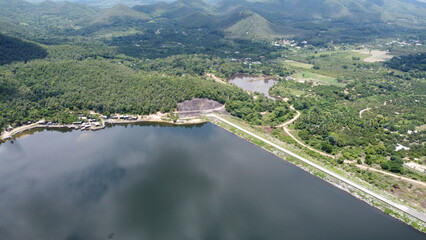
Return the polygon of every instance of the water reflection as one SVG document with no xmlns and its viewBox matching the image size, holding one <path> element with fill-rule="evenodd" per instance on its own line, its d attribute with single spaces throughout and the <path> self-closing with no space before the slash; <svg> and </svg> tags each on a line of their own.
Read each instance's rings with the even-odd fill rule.
<svg viewBox="0 0 426 240">
<path fill-rule="evenodd" d="M 97 132 L 43 132 L 17 140 L 14 144 L 6 143 L 0 146 L 0 239 L 207 239 L 402 239 L 425 239 L 423 234 L 387 216 L 353 197 L 223 130 L 210 123 L 193 128 L 154 126 L 116 126 Z"/>
<path fill-rule="evenodd" d="M 228 81 L 236 85 L 241 88 L 250 92 L 257 92 L 265 94 L 266 97 L 270 98 L 274 99 L 269 94 L 269 89 L 275 85 L 276 81 L 274 79 L 266 77 L 261 77 L 253 75 L 245 74 L 236 74 L 231 77 L 230 77 Z"/>
</svg>

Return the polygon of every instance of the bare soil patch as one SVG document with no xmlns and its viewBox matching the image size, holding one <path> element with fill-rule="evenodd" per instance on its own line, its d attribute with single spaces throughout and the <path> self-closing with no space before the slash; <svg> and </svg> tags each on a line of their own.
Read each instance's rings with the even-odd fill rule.
<svg viewBox="0 0 426 240">
<path fill-rule="evenodd" d="M 222 104 L 216 101 L 210 99 L 202 98 L 194 98 L 196 99 L 189 100 L 179 103 L 178 104 L 177 110 L 175 113 L 179 114 L 179 117 L 183 118 L 192 117 L 198 117 L 206 113 L 226 113 L 225 106 Z"/>
<path fill-rule="evenodd" d="M 389 60 L 394 56 L 388 54 L 388 52 L 384 51 L 376 50 L 362 49 L 360 50 L 354 50 L 354 52 L 355 52 L 368 55 L 370 55 L 363 60 L 365 62 L 375 63 L 373 62 L 381 62 Z"/>
</svg>

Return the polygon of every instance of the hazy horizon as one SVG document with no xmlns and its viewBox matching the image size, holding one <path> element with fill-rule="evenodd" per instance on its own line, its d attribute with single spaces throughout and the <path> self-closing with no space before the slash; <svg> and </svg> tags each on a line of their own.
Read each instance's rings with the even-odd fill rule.
<svg viewBox="0 0 426 240">
<path fill-rule="evenodd" d="M 75 3 L 93 5 L 91 6 L 106 7 L 113 6 L 119 4 L 121 4 L 126 5 L 131 7 L 137 5 L 145 5 L 154 4 L 158 2 L 165 2 L 169 3 L 177 1 L 178 0 L 26 0 L 24 1 L 35 3 L 40 3 L 45 1 L 60 2 L 68 2 Z M 207 3 L 214 4 L 219 2 L 222 0 L 202 0 Z"/>
</svg>

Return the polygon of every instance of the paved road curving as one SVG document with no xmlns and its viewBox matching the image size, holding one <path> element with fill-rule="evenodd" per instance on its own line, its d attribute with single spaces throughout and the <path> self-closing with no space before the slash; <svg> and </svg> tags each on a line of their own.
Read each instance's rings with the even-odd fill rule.
<svg viewBox="0 0 426 240">
<path fill-rule="evenodd" d="M 252 136 L 264 142 L 285 153 L 291 156 L 296 158 L 301 161 L 335 178 L 357 189 L 385 203 L 418 219 L 426 223 L 426 214 L 421 213 L 411 208 L 395 203 L 384 197 L 371 191 L 360 185 L 355 183 L 350 180 L 315 163 L 311 162 L 311 161 L 296 154 L 280 146 L 247 130 L 221 117 L 214 114 L 208 114 L 205 116 L 215 118 L 221 121 L 238 129 L 243 132 Z"/>
</svg>

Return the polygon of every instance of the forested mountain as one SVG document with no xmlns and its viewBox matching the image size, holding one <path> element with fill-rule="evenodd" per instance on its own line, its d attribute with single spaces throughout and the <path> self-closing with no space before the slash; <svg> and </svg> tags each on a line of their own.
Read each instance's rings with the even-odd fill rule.
<svg viewBox="0 0 426 240">
<path fill-rule="evenodd" d="M 426 17 L 426 4 L 415 0 L 303 0 L 264 0 L 260 1 L 232 0 L 221 1 L 215 4 L 209 4 L 201 0 L 178 0 L 170 3 L 162 2 L 151 4 L 137 5 L 131 8 L 123 5 L 102 9 L 82 4 L 48 1 L 35 4 L 20 0 L 0 0 L 0 23 L 12 32 L 13 27 L 7 26 L 2 21 L 29 32 L 25 37 L 42 41 L 49 44 L 69 40 L 69 36 L 89 36 L 96 37 L 96 35 L 109 36 L 128 35 L 127 31 L 142 32 L 153 28 L 178 26 L 180 28 L 204 28 L 211 32 L 234 39 L 261 40 L 269 40 L 282 37 L 290 37 L 303 38 L 312 42 L 343 41 L 364 41 L 369 38 L 386 35 L 390 36 L 396 32 L 406 32 L 421 31 L 425 29 Z M 110 26 L 117 27 L 100 31 L 97 27 L 105 28 Z"/>
<path fill-rule="evenodd" d="M 210 23 L 201 25 L 215 31 L 222 31 L 227 37 L 254 40 L 263 40 L 281 37 L 299 37 L 314 41 L 318 41 L 317 35 L 321 35 L 323 39 L 338 41 L 343 39 L 355 41 L 359 40 L 364 41 L 369 37 L 389 35 L 393 32 L 409 31 L 423 29 L 426 25 L 426 11 L 425 4 L 414 0 L 410 1 L 390 0 L 383 1 L 379 0 L 364 0 L 360 1 L 346 0 L 310 0 L 306 1 L 296 0 L 268 0 L 260 1 L 230 0 L 222 1 L 214 5 L 208 5 L 199 0 L 182 0 L 171 3 L 159 3 L 152 5 L 144 5 L 132 7 L 136 10 L 141 11 L 156 18 L 179 19 L 195 15 L 194 22 L 198 22 L 199 16 L 207 15 Z"/>
<path fill-rule="evenodd" d="M 224 31 L 227 37 L 232 38 L 240 39 L 259 40 L 273 40 L 273 39 L 289 37 L 297 31 L 294 29 L 287 28 L 281 25 L 275 24 L 269 21 L 263 17 L 256 13 L 248 10 L 244 11 L 239 11 L 232 14 L 227 18 L 219 23 L 224 27 Z"/>
<path fill-rule="evenodd" d="M 59 37 L 67 34 L 89 24 L 100 11 L 100 9 L 86 5 L 63 2 L 53 3 L 55 2 L 46 1 L 38 4 L 34 4 L 21 0 L 0 0 L 0 19 L 15 26 L 12 28 L 17 28 L 19 32 L 25 31 L 25 37 L 44 42 L 53 42 Z M 14 33 L 9 27 L 6 31 L 9 32 Z"/>
<path fill-rule="evenodd" d="M 87 19 L 88 19 L 96 15 L 100 10 L 100 9 L 81 4 L 76 4 L 65 2 L 59 2 L 57 3 L 49 1 L 45 1 L 38 4 L 33 4 L 23 0 L 0 0 L 0 7 L 2 10 L 0 14 L 4 19 L 13 23 L 35 27 L 39 24 L 52 24 L 55 22 L 58 27 L 63 27 L 87 23 Z"/>
<path fill-rule="evenodd" d="M 178 18 L 196 12 L 212 13 L 214 10 L 213 6 L 207 4 L 201 0 L 177 0 L 177 1 L 170 3 L 159 2 L 159 3 L 151 5 L 138 5 L 133 7 L 135 10 L 149 14 L 154 17 L 174 18 Z"/>
<path fill-rule="evenodd" d="M 35 43 L 27 42 L 17 38 L 11 37 L 1 34 L 0 35 L 0 65 L 6 64 L 18 61 L 29 61 L 29 60 L 45 58 L 47 55 L 47 51 L 43 48 Z"/>
<path fill-rule="evenodd" d="M 208 81 L 192 76 L 179 77 L 175 76 L 167 76 L 154 72 L 138 72 L 119 64 L 103 60 L 86 60 L 82 61 L 68 60 L 57 60 L 53 61 L 36 61 L 29 64 L 19 64 L 0 67 L 0 123 L 3 127 L 5 123 L 14 121 L 22 123 L 43 117 L 54 117 L 56 121 L 64 121 L 63 115 L 67 115 L 64 109 L 92 109 L 107 114 L 118 112 L 129 112 L 144 114 L 154 113 L 158 111 L 168 112 L 176 108 L 176 103 L 197 97 L 213 99 L 224 103 L 235 93 L 247 100 L 248 95 L 236 87 L 230 88 L 212 81 Z"/>
<path fill-rule="evenodd" d="M 270 18 L 283 19 L 290 18 L 300 20 L 329 20 L 334 21 L 341 20 L 357 22 L 376 22 L 397 20 L 401 21 L 401 18 L 411 19 L 416 18 L 420 20 L 424 20 L 424 9 L 426 4 L 414 0 L 410 1 L 392 0 L 361 0 L 357 1 L 349 0 L 273 0 L 255 1 L 233 0 L 219 2 L 217 9 L 220 11 L 231 11 L 235 9 L 249 9 L 256 12 L 270 16 Z"/>
<path fill-rule="evenodd" d="M 120 5 L 116 5 L 111 8 L 104 11 L 96 16 L 96 18 L 90 23 L 92 24 L 101 25 L 124 24 L 130 24 L 133 22 L 143 22 L 149 20 L 150 18 L 149 16 L 143 13 L 134 10 L 124 5 L 118 4 Z"/>
<path fill-rule="evenodd" d="M 117 4 L 122 4 L 131 7 L 137 5 L 145 5 L 154 4 L 160 2 L 172 2 L 176 0 L 68 0 L 68 2 L 84 4 L 86 4 L 103 8 L 107 8 L 113 6 Z M 206 0 L 205 2 L 213 4 L 218 2 L 221 0 Z M 46 0 L 29 0 L 27 1 L 37 3 L 42 2 Z M 49 1 L 57 2 L 64 1 L 62 0 L 51 0 Z"/>
</svg>

